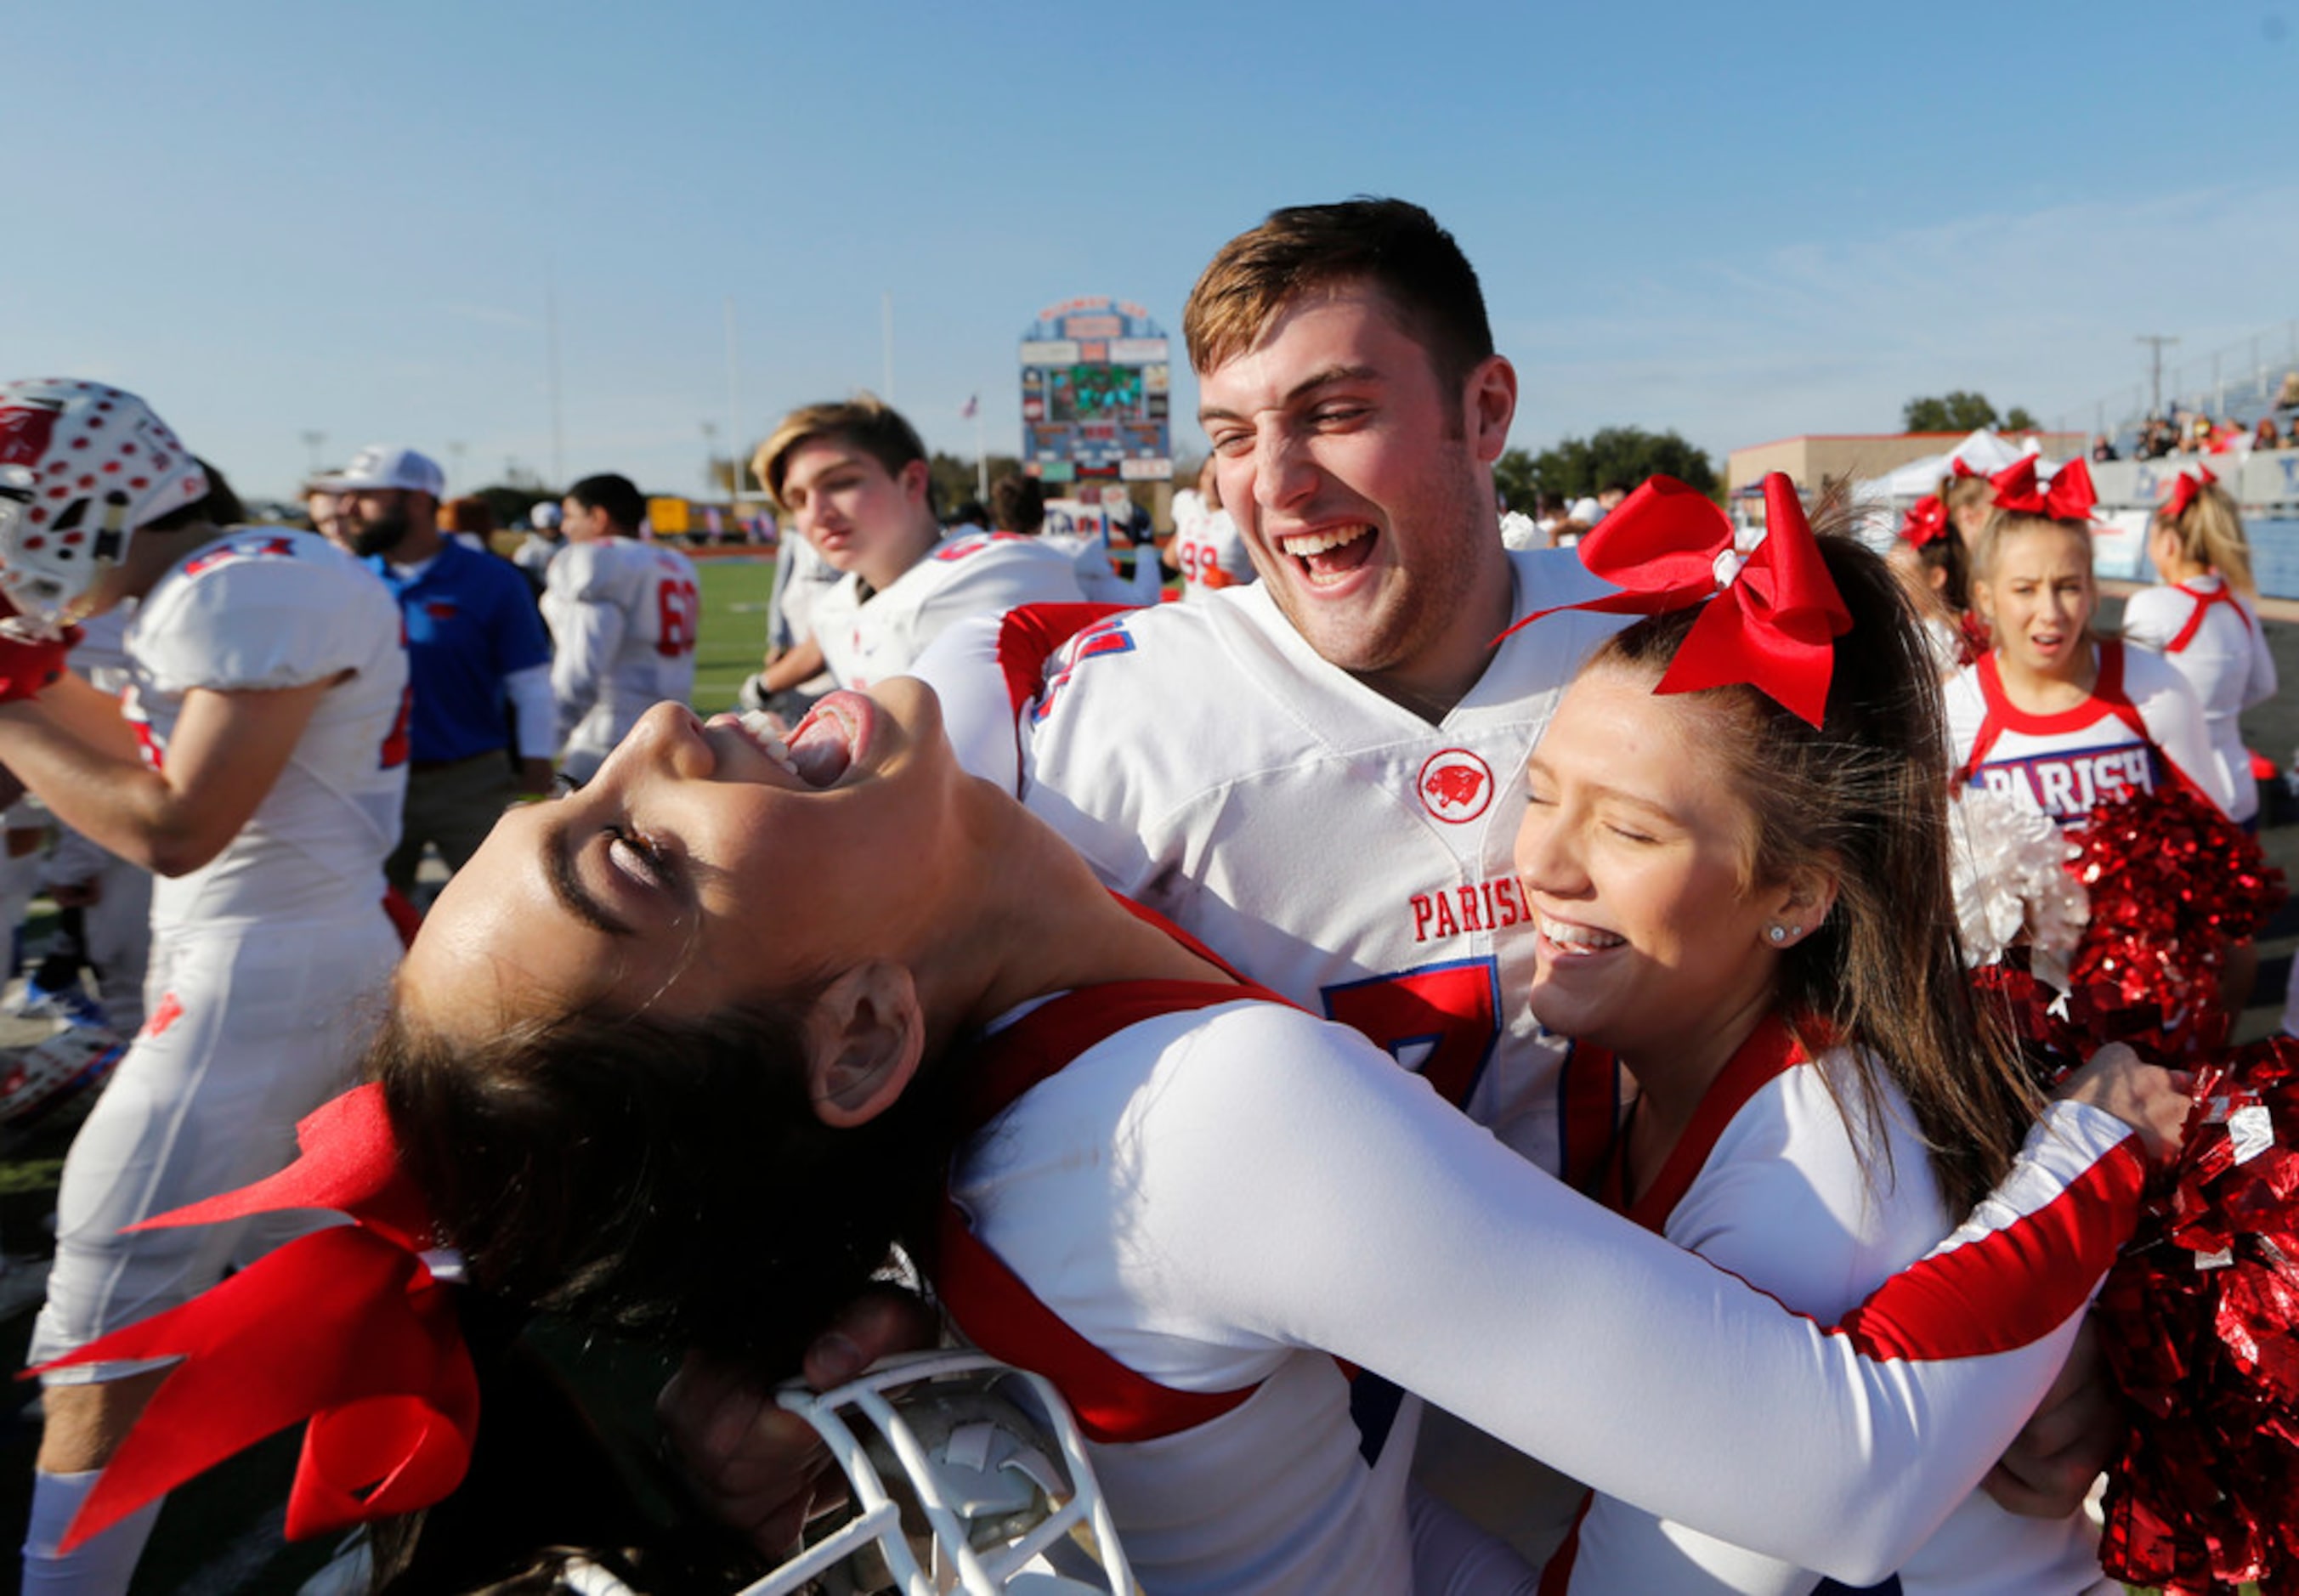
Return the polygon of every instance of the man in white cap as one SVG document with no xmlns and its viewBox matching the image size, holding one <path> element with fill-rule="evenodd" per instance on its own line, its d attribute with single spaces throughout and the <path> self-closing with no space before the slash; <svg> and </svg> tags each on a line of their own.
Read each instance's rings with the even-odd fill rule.
<svg viewBox="0 0 2299 1596">
<path fill-rule="evenodd" d="M 567 544 L 561 530 L 561 507 L 557 501 L 541 501 L 533 505 L 529 513 L 529 532 L 512 553 L 510 559 L 527 578 L 530 587 L 539 596 L 545 585 L 548 569 L 555 556 Z"/>
<path fill-rule="evenodd" d="M 437 517 L 444 475 L 436 462 L 411 448 L 378 445 L 361 450 L 343 472 L 314 485 L 338 495 L 337 514 L 353 552 L 366 559 L 398 598 L 405 623 L 412 689 L 410 774 L 402 838 L 386 864 L 386 878 L 403 894 L 410 893 L 427 844 L 436 847 L 451 871 L 469 858 L 504 807 L 524 794 L 541 794 L 551 783 L 554 727 L 548 640 L 526 580 L 510 562 L 461 544 L 441 533 Z"/>
</svg>

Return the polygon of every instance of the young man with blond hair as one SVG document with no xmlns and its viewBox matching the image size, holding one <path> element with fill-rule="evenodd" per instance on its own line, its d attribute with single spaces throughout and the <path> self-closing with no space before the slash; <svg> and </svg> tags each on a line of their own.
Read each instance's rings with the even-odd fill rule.
<svg viewBox="0 0 2299 1596">
<path fill-rule="evenodd" d="M 944 539 L 932 504 L 927 453 L 915 430 L 897 411 L 866 392 L 849 401 L 809 404 L 788 414 L 756 453 L 752 469 L 796 528 L 842 579 L 817 600 L 810 619 L 822 660 L 841 686 L 859 687 L 906 671 L 920 652 L 955 620 L 1000 613 L 1019 604 L 1079 602 L 1082 597 L 1067 557 L 1033 540 L 992 532 Z"/>
</svg>

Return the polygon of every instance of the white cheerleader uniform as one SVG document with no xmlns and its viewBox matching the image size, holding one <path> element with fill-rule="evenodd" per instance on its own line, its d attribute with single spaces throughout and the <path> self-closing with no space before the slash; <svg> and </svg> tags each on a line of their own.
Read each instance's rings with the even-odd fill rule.
<svg viewBox="0 0 2299 1596">
<path fill-rule="evenodd" d="M 219 1277 L 245 1227 L 219 1225 L 120 1234 L 123 1226 L 269 1175 L 293 1157 L 295 1122 L 348 1084 L 366 1018 L 402 949 L 383 907 L 382 859 L 396 841 L 406 776 L 408 677 L 398 605 L 372 572 L 316 535 L 240 528 L 189 553 L 145 598 L 126 638 L 132 680 L 121 703 L 152 767 L 162 769 L 187 693 L 264 691 L 330 681 L 274 785 L 238 834 L 204 867 L 154 885 L 152 961 L 144 1027 L 71 1148 L 62 1176 L 56 1260 L 28 1360 L 53 1359 L 112 1329 L 180 1303 Z M 53 1382 L 91 1377 L 82 1367 L 44 1376 Z"/>
<path fill-rule="evenodd" d="M 859 573 L 851 572 L 817 602 L 811 619 L 828 670 L 842 686 L 856 689 L 907 671 L 922 651 L 952 622 L 972 616 L 996 616 L 1019 604 L 1077 603 L 1082 598 L 1070 556 L 1038 540 L 1009 533 L 977 533 L 940 542 L 885 589 L 866 594 Z"/>
<path fill-rule="evenodd" d="M 1194 488 L 1175 493 L 1172 507 L 1175 528 L 1173 544 L 1174 561 L 1183 576 L 1184 599 L 1199 600 L 1224 587 L 1250 584 L 1257 578 L 1241 533 L 1228 511 L 1210 506 Z"/>
<path fill-rule="evenodd" d="M 2129 641 L 2161 653 L 2192 686 L 2202 702 L 2213 753 L 2233 797 L 2230 817 L 2239 822 L 2253 821 L 2259 810 L 2259 797 L 2239 722 L 2240 711 L 2271 698 L 2278 690 L 2277 669 L 2254 610 L 2218 575 L 2204 575 L 2179 584 L 2153 586 L 2132 595 L 2124 611 L 2124 634 Z"/>
<path fill-rule="evenodd" d="M 2121 1123 L 2081 1105 L 2055 1104 L 2009 1181 L 1940 1251 L 1828 1330 L 1535 1171 L 1354 1034 L 1233 985 L 1156 980 L 1083 989 L 1028 1007 L 984 1048 L 934 1273 L 960 1330 L 992 1353 L 1052 1377 L 1080 1417 L 1139 1580 L 1149 1592 L 1397 1593 L 1414 1590 L 1399 1445 L 1369 1459 L 1351 1418 L 1353 1388 L 1378 1376 L 1406 1386 L 1639 1507 L 1863 1584 L 1897 1567 L 1992 1463 L 2049 1383 L 2097 1280 L 2134 1218 L 2142 1165 Z"/>
<path fill-rule="evenodd" d="M 554 643 L 550 677 L 563 769 L 574 780 L 586 780 L 643 714 L 660 701 L 686 702 L 693 690 L 700 603 L 695 568 L 684 553 L 661 544 L 615 537 L 568 544 L 552 561 L 540 606 Z"/>
<path fill-rule="evenodd" d="M 1837 1051 L 1811 1060 L 1777 1015 L 1764 1021 L 1714 1080 L 1664 1164 L 1631 1201 L 1617 1143 L 1575 1151 L 1574 1173 L 1614 1209 L 1821 1323 L 1833 1322 L 1934 1246 L 1955 1221 L 1943 1204 L 1912 1110 L 1888 1083 L 1883 1141 L 1872 1147 L 1864 1118 L 1848 1124 L 1844 1106 L 1862 1101 L 1849 1057 Z M 1588 1502 L 1572 1541 L 1544 1570 L 1541 1596 L 1623 1592 L 1723 1592 L 1802 1596 L 1822 1585 L 1822 1575 L 1672 1524 L 1607 1495 Z M 2012 1514 L 1975 1491 L 1895 1571 L 1900 1596 L 2112 1596 L 2121 1589 L 2100 1572 L 2096 1533 L 2082 1514 L 2051 1520 Z M 1571 1068 L 1610 1072 L 1614 1061 L 1602 1049 L 1577 1049 Z"/>
<path fill-rule="evenodd" d="M 2169 781 L 2180 781 L 2228 813 L 2234 801 L 2208 740 L 2201 705 L 2185 679 L 2159 656 L 2110 638 L 2097 643 L 2097 677 L 2090 697 L 2070 711 L 2033 715 L 2014 706 L 2004 691 L 1993 653 L 1958 674 L 1945 688 L 1951 757 L 1963 784 L 1987 788 L 2067 827 L 2081 822 L 2096 807 L 2135 792 L 2154 791 Z"/>
</svg>

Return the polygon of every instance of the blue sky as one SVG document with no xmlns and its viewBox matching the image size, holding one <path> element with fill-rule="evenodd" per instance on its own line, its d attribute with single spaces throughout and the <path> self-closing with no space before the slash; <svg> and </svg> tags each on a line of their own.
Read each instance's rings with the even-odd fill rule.
<svg viewBox="0 0 2299 1596">
<path fill-rule="evenodd" d="M 892 296 L 894 397 L 935 446 L 973 453 L 959 406 L 978 391 L 991 446 L 1011 451 L 1018 424 L 1015 344 L 1040 306 L 1082 294 L 1138 300 L 1176 334 L 1186 291 L 1213 249 L 1275 205 L 1375 192 L 1416 198 L 1452 228 L 1481 273 L 1498 340 L 1524 378 L 1515 440 L 1531 448 L 1613 423 L 1675 428 L 1714 453 L 1794 432 L 1894 430 L 1906 397 L 1963 387 L 2087 426 L 2095 401 L 2146 378 L 2137 333 L 2176 334 L 2192 388 L 2214 349 L 2271 330 L 2264 358 L 2286 365 L 2299 286 L 2299 0 L 1993 4 L 1186 5 L 660 4 L 112 4 L 0 14 L 10 163 L 0 299 L 0 371 L 104 377 L 139 391 L 250 495 L 291 493 L 320 431 L 330 461 L 386 438 L 434 452 L 466 487 L 552 461 L 545 306 L 556 292 L 566 473 L 621 469 L 657 492 L 701 486 L 706 423 L 728 428 L 725 303 L 734 302 L 745 440 L 792 404 L 883 384 L 882 304 Z"/>
</svg>

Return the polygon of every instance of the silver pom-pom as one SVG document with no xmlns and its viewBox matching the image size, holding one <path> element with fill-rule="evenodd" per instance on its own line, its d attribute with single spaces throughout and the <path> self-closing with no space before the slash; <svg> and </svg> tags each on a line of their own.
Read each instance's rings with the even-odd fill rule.
<svg viewBox="0 0 2299 1596">
<path fill-rule="evenodd" d="M 2051 819 L 1983 788 L 1963 788 L 1950 806 L 1951 866 L 1956 916 L 1969 961 L 1975 966 L 1997 961 L 2007 948 L 2025 943 L 2034 950 L 2038 976 L 2063 971 L 2065 960 L 2078 944 L 2090 916 L 2087 893 L 2063 866 L 2078 852 Z"/>
</svg>

